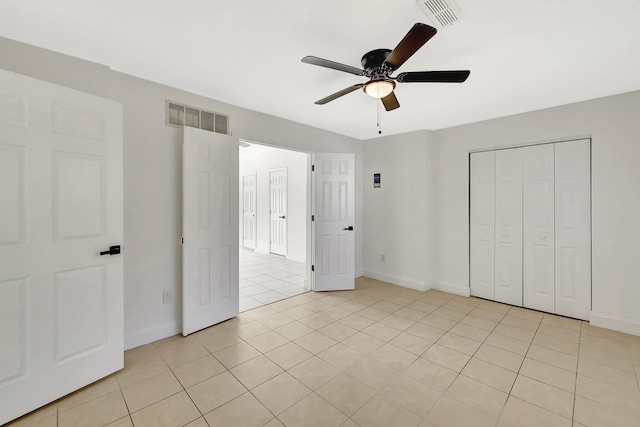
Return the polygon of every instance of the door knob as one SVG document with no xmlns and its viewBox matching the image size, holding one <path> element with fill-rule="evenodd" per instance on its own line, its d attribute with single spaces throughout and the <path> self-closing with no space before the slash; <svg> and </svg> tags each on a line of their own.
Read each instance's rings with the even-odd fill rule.
<svg viewBox="0 0 640 427">
<path fill-rule="evenodd" d="M 539 239 L 542 240 L 546 239 L 546 236 L 542 235 L 541 236 L 540 234 Z"/>
<path fill-rule="evenodd" d="M 353 231 L 354 227 L 353 229 L 353 226 L 349 226 L 345 228 L 343 228 L 343 230 L 348 231 Z"/>
<path fill-rule="evenodd" d="M 285 219 L 285 216 L 279 216 L 280 219 Z"/>
<path fill-rule="evenodd" d="M 505 237 L 509 237 L 509 233 L 503 233 L 502 236 Z"/>
<path fill-rule="evenodd" d="M 120 254 L 121 252 L 120 244 L 115 246 L 110 246 L 109 250 L 105 251 L 101 251 L 100 254 L 101 256 L 106 255 L 113 255 Z"/>
</svg>

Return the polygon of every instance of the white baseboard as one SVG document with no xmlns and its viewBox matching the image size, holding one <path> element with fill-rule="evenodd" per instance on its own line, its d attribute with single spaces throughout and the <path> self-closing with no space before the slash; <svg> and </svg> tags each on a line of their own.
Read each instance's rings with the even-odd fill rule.
<svg viewBox="0 0 640 427">
<path fill-rule="evenodd" d="M 470 297 L 470 289 L 468 286 L 457 284 L 440 281 L 433 281 L 430 286 L 432 290 L 433 289 L 445 292 L 462 296 L 466 297 Z"/>
<path fill-rule="evenodd" d="M 421 281 L 406 277 L 394 275 L 377 271 L 364 269 L 363 276 L 386 282 L 405 287 L 421 291 L 426 291 L 430 289 L 425 281 Z"/>
<path fill-rule="evenodd" d="M 599 313 L 591 312 L 590 317 L 590 321 L 591 325 L 614 330 L 640 336 L 640 321 Z"/>
<path fill-rule="evenodd" d="M 165 338 L 178 334 L 182 332 L 182 327 L 181 322 L 168 322 L 163 324 L 151 327 L 137 331 L 125 334 L 124 341 L 124 349 L 127 350 L 143 345 Z"/>
</svg>

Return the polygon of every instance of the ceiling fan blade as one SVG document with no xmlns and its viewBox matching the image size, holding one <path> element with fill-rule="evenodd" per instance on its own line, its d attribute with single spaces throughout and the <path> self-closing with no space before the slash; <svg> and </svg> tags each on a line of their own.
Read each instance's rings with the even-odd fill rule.
<svg viewBox="0 0 640 427">
<path fill-rule="evenodd" d="M 400 73 L 395 79 L 401 83 L 419 82 L 454 83 L 461 83 L 465 81 L 470 74 L 470 70 L 456 70 L 452 71 L 432 71 L 410 72 Z"/>
<path fill-rule="evenodd" d="M 363 70 L 358 68 L 336 62 L 320 58 L 313 56 L 305 56 L 301 61 L 305 63 L 319 66 L 349 73 L 356 75 L 363 75 Z"/>
<path fill-rule="evenodd" d="M 396 96 L 393 90 L 390 94 L 385 97 L 381 98 L 381 100 L 386 110 L 386 111 L 390 111 L 400 107 L 400 105 Z"/>
<path fill-rule="evenodd" d="M 338 98 L 354 91 L 363 87 L 365 85 L 363 84 L 357 84 L 352 86 L 351 86 L 335 93 L 326 97 L 315 102 L 315 104 L 319 105 L 323 105 Z"/>
<path fill-rule="evenodd" d="M 416 23 L 389 55 L 384 63 L 396 70 L 431 38 L 436 34 L 437 30 L 434 28 L 425 24 L 420 23 Z"/>
</svg>

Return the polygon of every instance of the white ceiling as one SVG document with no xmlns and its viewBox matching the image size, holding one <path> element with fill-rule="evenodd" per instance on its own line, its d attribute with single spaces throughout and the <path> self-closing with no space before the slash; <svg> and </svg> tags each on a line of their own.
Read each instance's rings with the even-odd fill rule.
<svg viewBox="0 0 640 427">
<path fill-rule="evenodd" d="M 359 90 L 320 107 L 313 102 L 348 86 L 365 81 L 362 77 L 301 63 L 301 57 L 312 55 L 358 67 L 363 53 L 378 48 L 393 49 L 415 22 L 431 23 L 414 0 L 325 0 L 321 1 L 281 0 L 255 1 L 188 0 L 0 0 L 0 36 L 6 37 L 110 66 L 115 70 L 201 94 L 221 101 L 361 139 L 376 137 L 376 102 Z M 402 107 L 389 113 L 382 110 L 382 128 L 385 135 L 423 129 L 436 129 L 640 89 L 640 0 L 455 0 L 466 18 L 442 30 L 401 67 L 399 71 L 470 69 L 472 74 L 464 84 L 399 84 L 395 91 Z"/>
</svg>

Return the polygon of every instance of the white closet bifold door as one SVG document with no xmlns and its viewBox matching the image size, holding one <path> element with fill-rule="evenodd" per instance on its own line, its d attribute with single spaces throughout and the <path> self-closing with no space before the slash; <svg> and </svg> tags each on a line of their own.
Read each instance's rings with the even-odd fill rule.
<svg viewBox="0 0 640 427">
<path fill-rule="evenodd" d="M 528 308 L 555 313 L 554 226 L 554 143 L 523 148 L 523 232 L 524 236 L 523 251 L 523 305 Z"/>
<path fill-rule="evenodd" d="M 555 144 L 555 216 L 556 236 L 555 245 L 556 313 L 567 316 L 588 320 L 591 307 L 591 274 L 590 193 L 590 140 L 579 140 L 570 142 Z"/>
<path fill-rule="evenodd" d="M 496 151 L 495 158 L 495 300 L 501 302 L 518 306 L 522 306 L 522 149 L 507 149 Z"/>
<path fill-rule="evenodd" d="M 471 164 L 470 213 L 470 236 L 471 240 L 470 251 L 470 285 L 471 295 L 494 300 L 494 288 L 494 194 L 495 172 L 495 153 L 491 152 L 471 153 L 470 160 Z"/>
</svg>

